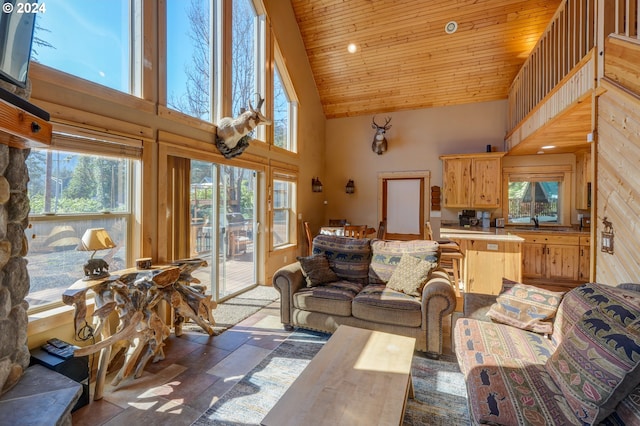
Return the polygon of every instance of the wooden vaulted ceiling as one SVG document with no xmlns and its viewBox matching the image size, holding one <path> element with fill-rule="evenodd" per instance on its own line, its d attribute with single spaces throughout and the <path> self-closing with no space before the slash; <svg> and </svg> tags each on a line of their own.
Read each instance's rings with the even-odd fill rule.
<svg viewBox="0 0 640 426">
<path fill-rule="evenodd" d="M 326 116 L 332 118 L 506 99 L 510 84 L 558 7 L 561 0 L 291 0 Z M 449 21 L 456 21 L 459 29 L 453 34 L 446 34 L 445 27 Z M 347 47 L 352 42 L 358 47 L 356 53 L 349 53 Z"/>
</svg>

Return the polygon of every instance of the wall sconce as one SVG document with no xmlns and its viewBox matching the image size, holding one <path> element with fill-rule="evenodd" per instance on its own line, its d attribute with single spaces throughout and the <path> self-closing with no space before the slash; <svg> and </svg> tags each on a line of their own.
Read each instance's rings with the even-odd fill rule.
<svg viewBox="0 0 640 426">
<path fill-rule="evenodd" d="M 601 233 L 601 251 L 610 254 L 614 254 L 614 235 L 613 230 L 612 223 L 607 220 L 607 217 L 604 217 L 602 222 L 604 226 L 604 230 Z"/>
<path fill-rule="evenodd" d="M 345 189 L 347 194 L 352 194 L 354 193 L 355 189 L 354 181 L 350 179 L 349 180 L 346 185 Z"/>
<path fill-rule="evenodd" d="M 312 178 L 312 192 L 322 192 L 323 188 L 321 181 L 320 182 L 319 178 Z"/>
</svg>

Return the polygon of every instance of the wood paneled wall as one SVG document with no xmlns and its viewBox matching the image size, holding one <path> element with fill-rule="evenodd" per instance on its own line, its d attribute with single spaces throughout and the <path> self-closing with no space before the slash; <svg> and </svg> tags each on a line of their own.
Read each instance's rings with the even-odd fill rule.
<svg viewBox="0 0 640 426">
<path fill-rule="evenodd" d="M 605 77 L 602 82 L 602 93 L 598 100 L 597 189 L 596 245 L 596 281 L 612 285 L 624 282 L 640 282 L 640 106 L 640 88 L 636 74 L 635 83 L 631 84 L 617 77 L 621 75 L 629 76 L 637 67 L 632 60 L 638 48 L 636 42 L 619 40 L 609 56 L 605 48 Z M 604 229 L 602 222 L 605 217 L 612 223 L 615 236 L 614 241 L 614 254 L 608 254 L 600 251 L 601 243 L 601 234 Z"/>
</svg>

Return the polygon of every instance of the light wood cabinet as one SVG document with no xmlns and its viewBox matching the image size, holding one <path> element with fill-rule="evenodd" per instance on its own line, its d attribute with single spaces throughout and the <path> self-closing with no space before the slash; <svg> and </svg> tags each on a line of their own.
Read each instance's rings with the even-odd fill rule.
<svg viewBox="0 0 640 426">
<path fill-rule="evenodd" d="M 522 282 L 521 255 L 521 241 L 506 241 L 479 239 L 458 239 L 463 255 L 463 270 L 464 292 L 499 295 L 502 288 L 502 277 L 518 282 Z"/>
<path fill-rule="evenodd" d="M 546 278 L 553 280 L 560 280 L 577 281 L 579 276 L 579 247 L 574 245 L 552 244 L 546 244 L 546 259 L 545 257 Z"/>
<path fill-rule="evenodd" d="M 502 158 L 505 153 L 498 152 L 494 153 L 447 155 L 441 156 L 443 163 L 443 206 L 461 208 L 500 208 L 501 185 L 502 181 Z"/>
<path fill-rule="evenodd" d="M 580 243 L 579 250 L 580 248 L 579 273 L 579 281 L 584 282 L 591 282 L 590 275 L 590 237 L 580 237 Z"/>
<path fill-rule="evenodd" d="M 586 246 L 580 244 L 582 238 L 578 235 L 559 235 L 551 233 L 543 233 L 538 231 L 531 233 L 518 233 L 518 235 L 525 239 L 523 246 L 522 273 L 524 280 L 542 281 L 546 280 L 555 281 L 587 282 L 589 274 L 589 259 L 584 257 L 589 255 L 589 240 L 584 240 Z"/>
<path fill-rule="evenodd" d="M 591 153 L 586 151 L 576 152 L 576 180 L 575 203 L 576 209 L 586 210 L 591 208 L 590 198 L 590 186 L 592 181 L 591 172 Z"/>
</svg>

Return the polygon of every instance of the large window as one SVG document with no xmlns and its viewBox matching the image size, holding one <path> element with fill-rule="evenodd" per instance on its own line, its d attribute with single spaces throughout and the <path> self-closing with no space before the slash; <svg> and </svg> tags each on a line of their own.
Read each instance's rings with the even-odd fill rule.
<svg viewBox="0 0 640 426">
<path fill-rule="evenodd" d="M 291 95 L 283 80 L 284 72 L 277 61 L 274 69 L 273 100 L 273 121 L 274 145 L 278 147 L 289 151 L 296 152 L 297 148 L 296 139 L 297 103 Z"/>
<path fill-rule="evenodd" d="M 529 172 L 510 172 L 505 168 L 505 176 L 507 180 L 508 218 L 508 223 L 513 224 L 529 225 L 537 221 L 542 225 L 561 225 L 570 223 L 569 215 L 570 211 L 568 175 L 568 171 L 559 166 L 558 170 L 541 171 L 533 170 Z"/>
<path fill-rule="evenodd" d="M 132 182 L 136 162 L 131 159 L 81 154 L 75 152 L 58 150 L 39 150 L 33 149 L 27 159 L 30 180 L 28 186 L 31 209 L 29 220 L 31 225 L 25 232 L 29 239 L 28 268 L 31 286 L 27 300 L 33 309 L 61 301 L 61 294 L 77 280 L 84 277 L 83 265 L 94 253 L 78 250 L 78 243 L 88 228 L 105 228 L 116 244 L 115 248 L 95 253 L 95 257 L 106 260 L 111 271 L 125 268 L 131 255 L 130 250 L 132 214 Z"/>
<path fill-rule="evenodd" d="M 272 234 L 272 247 L 276 248 L 290 244 L 294 244 L 296 241 L 295 227 L 296 221 L 296 205 L 295 198 L 296 190 L 295 177 L 291 175 L 276 172 L 272 181 L 272 192 L 273 202 L 271 232 Z"/>
<path fill-rule="evenodd" d="M 212 121 L 211 95 L 212 91 L 211 52 L 212 51 L 210 38 L 212 17 L 210 0 L 167 0 L 167 31 L 166 36 L 167 44 L 166 61 L 167 106 L 190 116 L 207 121 Z"/>
<path fill-rule="evenodd" d="M 38 13 L 34 37 L 33 60 L 56 69 L 119 91 L 137 95 L 133 79 L 134 69 L 138 61 L 135 57 L 137 50 L 133 48 L 132 37 L 136 23 L 132 21 L 134 7 L 138 4 L 136 0 L 67 0 L 63 2 L 54 2 L 47 4 L 46 13 Z"/>
<path fill-rule="evenodd" d="M 259 97 L 264 97 L 264 72 L 263 68 L 264 44 L 263 27 L 261 19 L 257 14 L 251 0 L 234 0 L 232 4 L 231 77 L 231 113 L 235 116 L 240 113 L 243 108 L 247 108 L 249 101 L 255 107 Z M 253 136 L 264 141 L 264 126 L 260 126 L 255 130 L 259 133 Z"/>
</svg>

